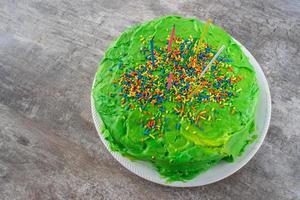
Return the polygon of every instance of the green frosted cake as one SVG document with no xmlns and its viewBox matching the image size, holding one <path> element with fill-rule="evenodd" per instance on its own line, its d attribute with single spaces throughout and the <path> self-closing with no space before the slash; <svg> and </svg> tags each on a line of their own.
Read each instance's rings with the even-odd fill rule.
<svg viewBox="0 0 300 200">
<path fill-rule="evenodd" d="M 182 181 L 189 180 L 212 167 L 221 161 L 234 162 L 236 157 L 242 153 L 245 147 L 255 139 L 255 112 L 258 95 L 258 88 L 254 69 L 236 42 L 221 28 L 212 24 L 208 25 L 196 19 L 189 19 L 176 16 L 167 16 L 139 25 L 133 26 L 123 33 L 106 52 L 99 66 L 92 93 L 96 109 L 103 123 L 102 132 L 109 144 L 112 151 L 120 152 L 124 156 L 130 159 L 151 162 L 157 171 L 168 181 Z M 226 46 L 220 55 L 216 55 L 222 45 Z"/>
</svg>

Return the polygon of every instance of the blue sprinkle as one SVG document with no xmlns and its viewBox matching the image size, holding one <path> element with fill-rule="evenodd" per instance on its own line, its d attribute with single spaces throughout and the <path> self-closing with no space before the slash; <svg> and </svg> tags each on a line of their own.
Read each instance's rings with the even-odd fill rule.
<svg viewBox="0 0 300 200">
<path fill-rule="evenodd" d="M 220 86 L 220 84 L 218 83 L 214 83 L 214 87 L 218 89 Z"/>
<path fill-rule="evenodd" d="M 216 68 L 216 66 L 214 65 L 211 66 L 211 71 L 214 71 Z"/>
<path fill-rule="evenodd" d="M 186 88 L 189 89 L 190 85 L 189 83 L 186 83 Z"/>
<path fill-rule="evenodd" d="M 117 65 L 118 69 L 120 69 L 122 68 L 122 63 L 118 63 L 118 67 Z"/>
<path fill-rule="evenodd" d="M 208 47 L 205 49 L 206 53 L 208 53 L 212 50 Z"/>
<path fill-rule="evenodd" d="M 200 53 L 198 57 L 199 59 L 203 59 L 204 55 L 203 53 Z"/>
<path fill-rule="evenodd" d="M 162 112 L 166 111 L 165 110 L 165 107 L 163 106 L 162 106 L 158 109 Z"/>
<path fill-rule="evenodd" d="M 232 60 L 228 59 L 223 59 L 223 62 L 232 62 Z"/>
<path fill-rule="evenodd" d="M 145 135 L 149 135 L 150 134 L 150 130 L 149 129 L 145 129 L 144 132 Z"/>
<path fill-rule="evenodd" d="M 181 124 L 179 123 L 176 124 L 176 129 L 179 130 L 180 130 Z"/>
<path fill-rule="evenodd" d="M 140 72 L 138 72 L 138 79 L 142 79 L 143 76 L 142 76 Z"/>
<path fill-rule="evenodd" d="M 146 65 L 145 67 L 144 65 L 142 69 L 144 70 L 141 72 L 145 72 L 147 69 Z"/>
</svg>

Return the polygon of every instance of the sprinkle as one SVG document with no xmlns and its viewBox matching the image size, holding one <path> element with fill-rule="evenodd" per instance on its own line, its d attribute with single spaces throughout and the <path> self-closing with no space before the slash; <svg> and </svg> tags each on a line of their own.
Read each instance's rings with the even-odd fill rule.
<svg viewBox="0 0 300 200">
<path fill-rule="evenodd" d="M 148 121 L 148 125 L 147 123 L 148 127 L 149 128 L 153 128 L 155 125 L 155 120 L 152 120 Z"/>
<path fill-rule="evenodd" d="M 147 135 L 151 132 L 150 131 L 149 129 L 145 129 L 144 132 L 145 135 Z"/>
<path fill-rule="evenodd" d="M 148 135 L 153 139 L 155 139 L 155 137 L 151 134 Z"/>
<path fill-rule="evenodd" d="M 181 124 L 179 123 L 176 124 L 176 129 L 179 130 L 180 130 Z"/>
</svg>

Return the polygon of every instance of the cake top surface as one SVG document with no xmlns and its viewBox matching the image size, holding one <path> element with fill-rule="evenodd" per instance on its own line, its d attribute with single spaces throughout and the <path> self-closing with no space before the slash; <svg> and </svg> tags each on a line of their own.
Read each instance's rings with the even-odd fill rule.
<svg viewBox="0 0 300 200">
<path fill-rule="evenodd" d="M 130 158 L 148 160 L 154 163 L 162 175 L 172 180 L 188 179 L 200 171 L 205 170 L 218 161 L 225 158 L 234 159 L 252 139 L 253 122 L 258 90 L 254 71 L 248 60 L 232 37 L 222 29 L 214 25 L 210 25 L 205 36 L 201 42 L 200 36 L 205 32 L 205 24 L 195 19 L 188 19 L 176 16 L 167 16 L 139 25 L 132 27 L 121 35 L 117 40 L 106 52 L 97 73 L 93 92 L 96 108 L 104 124 L 104 133 L 109 141 L 111 148 Z M 203 72 L 212 60 L 223 44 L 225 48 L 203 75 Z"/>
</svg>

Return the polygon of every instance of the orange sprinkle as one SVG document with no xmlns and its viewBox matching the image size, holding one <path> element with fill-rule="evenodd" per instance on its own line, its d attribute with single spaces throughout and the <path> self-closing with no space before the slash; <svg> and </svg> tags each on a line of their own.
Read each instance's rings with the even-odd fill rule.
<svg viewBox="0 0 300 200">
<path fill-rule="evenodd" d="M 181 113 L 185 112 L 184 111 L 184 104 L 182 104 Z"/>
<path fill-rule="evenodd" d="M 153 128 L 151 127 L 155 126 L 155 120 L 151 119 L 153 120 L 148 121 L 148 125 L 147 123 L 148 128 Z"/>
</svg>

